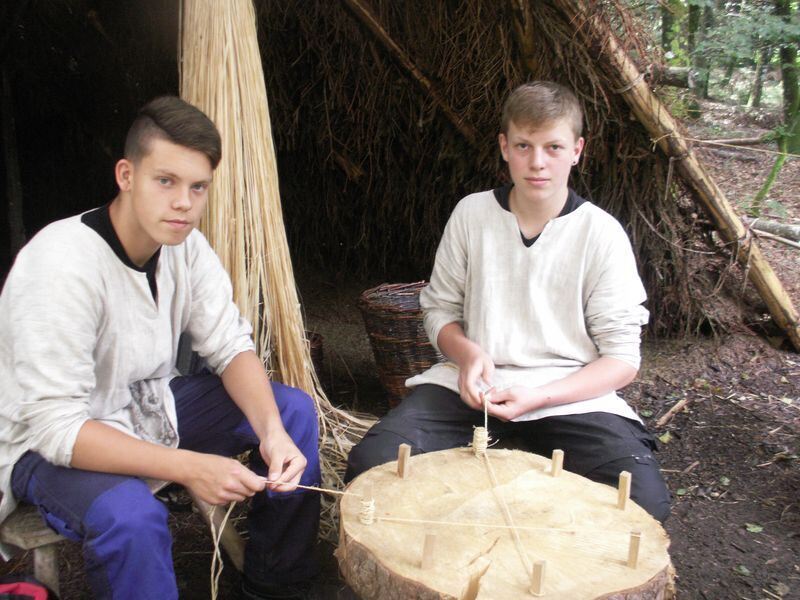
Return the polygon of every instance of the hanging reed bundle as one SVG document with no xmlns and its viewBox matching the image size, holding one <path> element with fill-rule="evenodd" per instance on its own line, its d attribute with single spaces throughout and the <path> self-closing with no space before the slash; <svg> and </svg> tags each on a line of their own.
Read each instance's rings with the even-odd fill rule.
<svg viewBox="0 0 800 600">
<path fill-rule="evenodd" d="M 361 437 L 370 423 L 333 406 L 325 396 L 314 373 L 300 308 L 284 226 L 268 105 L 255 23 L 255 15 L 251 0 L 184 0 L 182 5 L 180 74 L 181 96 L 204 111 L 217 125 L 223 141 L 223 158 L 215 174 L 201 228 L 231 277 L 235 300 L 241 312 L 253 325 L 257 351 L 274 378 L 305 391 L 315 399 L 320 421 L 320 437 L 323 477 L 329 487 L 340 485 L 344 460 L 352 444 Z M 323 530 L 323 534 L 331 532 L 332 519 L 324 519 Z"/>
</svg>

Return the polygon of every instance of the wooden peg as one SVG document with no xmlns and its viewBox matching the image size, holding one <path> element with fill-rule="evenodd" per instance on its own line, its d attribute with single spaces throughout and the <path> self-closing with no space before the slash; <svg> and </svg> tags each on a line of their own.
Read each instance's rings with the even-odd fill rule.
<svg viewBox="0 0 800 600">
<path fill-rule="evenodd" d="M 410 455 L 411 449 L 410 445 L 404 443 L 399 446 L 398 451 L 398 457 L 397 472 L 398 476 L 404 479 L 408 478 L 410 471 Z"/>
<path fill-rule="evenodd" d="M 485 557 L 479 557 L 475 562 L 471 571 L 469 581 L 465 591 L 461 595 L 460 600 L 475 600 L 480 590 L 480 580 L 486 572 L 491 564 L 491 561 Z"/>
<path fill-rule="evenodd" d="M 555 449 L 552 454 L 551 465 L 551 475 L 555 477 L 559 476 L 561 472 L 563 467 L 564 451 L 559 449 Z"/>
<path fill-rule="evenodd" d="M 630 496 L 631 484 L 631 473 L 626 471 L 622 471 L 619 476 L 618 497 L 618 509 L 625 510 Z"/>
<path fill-rule="evenodd" d="M 627 563 L 628 567 L 636 569 L 638 565 L 638 559 L 641 540 L 641 532 L 637 531 L 633 531 L 630 535 L 629 551 Z"/>
<path fill-rule="evenodd" d="M 433 567 L 436 542 L 436 534 L 426 534 L 424 542 L 420 568 L 423 569 L 428 569 Z"/>
<path fill-rule="evenodd" d="M 375 521 L 375 504 L 372 484 L 364 486 L 360 503 L 360 509 L 358 517 L 361 523 L 367 525 L 372 525 Z"/>
<path fill-rule="evenodd" d="M 544 581 L 546 562 L 545 560 L 541 560 L 534 563 L 532 573 L 532 586 L 530 590 L 532 595 L 539 597 L 544 595 Z"/>
</svg>

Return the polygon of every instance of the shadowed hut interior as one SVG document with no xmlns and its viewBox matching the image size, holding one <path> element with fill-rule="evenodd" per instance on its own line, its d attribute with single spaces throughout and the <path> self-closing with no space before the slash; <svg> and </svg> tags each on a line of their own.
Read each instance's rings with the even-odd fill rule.
<svg viewBox="0 0 800 600">
<path fill-rule="evenodd" d="M 256 0 L 259 39 L 277 155 L 284 217 L 294 264 L 324 269 L 345 278 L 353 274 L 380 274 L 388 281 L 418 280 L 428 276 L 435 248 L 450 211 L 462 196 L 506 181 L 496 144 L 499 108 L 507 91 L 528 79 L 552 79 L 571 86 L 585 105 L 587 148 L 572 182 L 576 190 L 616 216 L 630 234 L 649 296 L 650 330 L 658 336 L 707 331 L 740 323 L 744 299 L 748 312 L 763 310 L 751 288 L 741 297 L 742 269 L 731 269 L 731 249 L 717 236 L 643 126 L 632 115 L 607 64 L 576 37 L 576 24 L 553 2 L 466 0 L 430 3 L 351 0 L 316 2 Z M 22 224 L 2 219 L 2 236 L 21 226 L 28 237 L 47 222 L 97 205 L 113 197 L 112 165 L 120 154 L 123 134 L 137 107 L 159 93 L 177 93 L 178 4 L 146 0 L 129 5 L 103 0 L 70 0 L 62 2 L 22 2 L 0 9 L 6 29 L 0 41 L 0 53 L 16 134 L 3 142 L 14 147 L 20 169 Z M 609 1 L 598 13 L 643 72 L 659 59 L 620 3 Z M 2 250 L 3 273 L 9 267 L 14 251 L 5 244 Z M 9 154 L 3 152 L 3 186 L 9 187 Z"/>
</svg>

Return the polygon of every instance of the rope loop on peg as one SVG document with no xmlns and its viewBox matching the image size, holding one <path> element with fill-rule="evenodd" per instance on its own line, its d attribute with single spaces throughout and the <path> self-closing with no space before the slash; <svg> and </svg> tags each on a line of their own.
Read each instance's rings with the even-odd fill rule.
<svg viewBox="0 0 800 600">
<path fill-rule="evenodd" d="M 476 456 L 486 455 L 489 441 L 488 429 L 484 427 L 476 427 L 473 432 L 473 440 L 472 444 L 473 450 Z"/>
</svg>

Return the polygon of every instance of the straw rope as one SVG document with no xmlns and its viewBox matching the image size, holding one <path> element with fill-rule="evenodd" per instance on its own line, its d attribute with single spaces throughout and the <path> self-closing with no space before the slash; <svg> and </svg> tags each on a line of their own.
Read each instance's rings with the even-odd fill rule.
<svg viewBox="0 0 800 600">
<path fill-rule="evenodd" d="M 208 519 L 209 525 L 211 529 L 211 535 L 214 548 L 213 549 L 210 571 L 211 593 L 211 600 L 216 600 L 219 589 L 219 579 L 223 570 L 223 563 L 220 548 L 220 542 L 226 525 L 236 503 L 231 501 L 217 532 L 213 518 L 216 506 L 212 506 L 209 510 Z"/>
<path fill-rule="evenodd" d="M 371 424 L 371 418 L 351 414 L 332 405 L 323 392 L 312 367 L 284 226 L 269 111 L 256 31 L 254 10 L 251 0 L 183 0 L 181 10 L 179 71 L 181 96 L 204 111 L 217 125 L 223 141 L 223 156 L 211 186 L 208 205 L 200 226 L 231 277 L 235 300 L 242 314 L 253 326 L 253 335 L 258 353 L 273 378 L 305 391 L 314 399 L 319 417 L 322 478 L 332 487 L 340 487 L 347 453 Z M 335 531 L 335 503 L 325 500 L 321 535 L 334 539 Z"/>
</svg>

